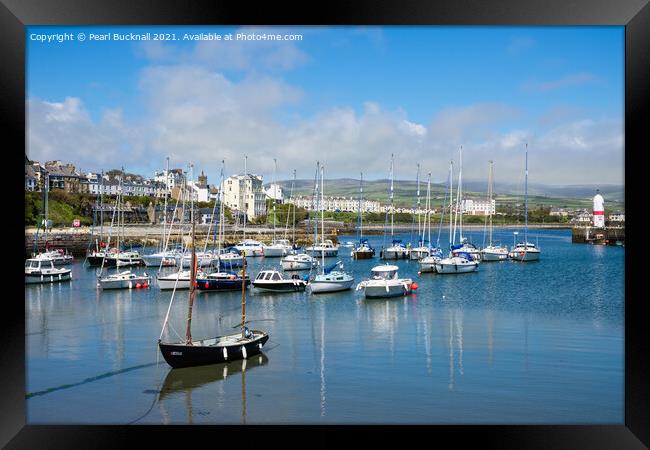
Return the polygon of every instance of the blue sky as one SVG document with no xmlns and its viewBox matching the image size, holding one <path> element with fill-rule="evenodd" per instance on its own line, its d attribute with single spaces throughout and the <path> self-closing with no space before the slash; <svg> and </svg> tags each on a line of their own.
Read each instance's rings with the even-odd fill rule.
<svg viewBox="0 0 650 450">
<path fill-rule="evenodd" d="M 148 174 L 162 167 L 167 155 L 177 167 L 192 162 L 216 182 L 221 160 L 225 158 L 227 174 L 243 170 L 243 154 L 249 155 L 249 169 L 270 179 L 273 157 L 278 158 L 279 178 L 288 178 L 295 167 L 299 178 L 311 178 L 317 158 L 326 163 L 326 177 L 357 177 L 360 169 L 366 178 L 385 178 L 388 174 L 390 153 L 396 153 L 396 179 L 414 178 L 417 162 L 437 180 L 445 180 L 449 159 L 458 159 L 457 149 L 463 144 L 463 177 L 479 180 L 487 177 L 487 160 L 494 159 L 497 181 L 518 181 L 522 174 L 524 142 L 528 142 L 531 181 L 547 184 L 623 183 L 624 27 L 410 27 L 232 27 L 31 27 L 27 29 L 28 156 L 38 160 L 63 159 L 75 163 L 83 170 L 101 170 L 125 165 L 127 170 Z M 73 41 L 44 43 L 32 39 L 32 34 L 67 33 L 175 33 L 178 41 Z M 183 33 L 233 33 L 241 32 L 301 34 L 302 41 L 182 41 Z"/>
</svg>

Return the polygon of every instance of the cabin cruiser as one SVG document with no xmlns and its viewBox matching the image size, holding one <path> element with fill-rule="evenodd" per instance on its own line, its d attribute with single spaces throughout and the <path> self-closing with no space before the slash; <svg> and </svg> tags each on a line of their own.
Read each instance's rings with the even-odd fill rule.
<svg viewBox="0 0 650 450">
<path fill-rule="evenodd" d="M 387 248 L 382 250 L 380 255 L 382 259 L 401 259 L 408 258 L 409 250 L 402 242 L 400 239 L 394 239 L 391 246 Z"/>
<path fill-rule="evenodd" d="M 342 262 L 338 260 L 337 262 L 328 266 L 323 268 L 323 273 L 314 276 L 314 278 L 308 283 L 312 294 L 319 293 L 336 292 L 350 289 L 354 281 L 354 277 L 343 271 Z"/>
<path fill-rule="evenodd" d="M 433 248 L 428 256 L 422 258 L 418 261 L 419 267 L 419 272 L 436 272 L 435 264 L 443 259 L 443 255 L 441 249 L 437 248 Z"/>
<path fill-rule="evenodd" d="M 50 283 L 64 281 L 69 281 L 71 278 L 71 269 L 65 268 L 55 268 L 52 260 L 43 258 L 31 258 L 26 260 L 25 265 L 25 284 L 46 283 Z"/>
<path fill-rule="evenodd" d="M 277 239 L 272 241 L 271 245 L 263 245 L 263 251 L 265 257 L 281 257 L 286 255 L 290 253 L 293 248 L 289 240 L 285 239 Z"/>
<path fill-rule="evenodd" d="M 520 242 L 513 247 L 509 254 L 509 257 L 514 260 L 521 261 L 535 261 L 539 260 L 540 256 L 540 251 L 538 247 L 534 244 L 527 242 L 526 243 Z"/>
<path fill-rule="evenodd" d="M 317 259 L 305 253 L 301 253 L 299 254 L 290 254 L 281 259 L 281 265 L 284 270 L 288 271 L 309 270 L 319 265 Z"/>
<path fill-rule="evenodd" d="M 338 246 L 333 244 L 332 240 L 327 239 L 322 242 L 305 248 L 305 252 L 309 255 L 313 256 L 318 257 L 322 256 L 323 251 L 325 257 L 334 257 L 338 256 Z"/>
<path fill-rule="evenodd" d="M 260 256 L 264 256 L 264 244 L 259 241 L 254 240 L 250 239 L 245 240 L 240 242 L 233 247 L 242 253 L 241 254 L 247 257 L 249 256 L 254 257 Z"/>
<path fill-rule="evenodd" d="M 507 260 L 509 252 L 506 246 L 491 245 L 486 247 L 481 250 L 482 258 L 481 256 L 481 261 L 498 261 Z"/>
<path fill-rule="evenodd" d="M 291 278 L 285 278 L 283 274 L 277 270 L 273 269 L 266 269 L 259 272 L 252 284 L 257 290 L 276 292 L 291 292 L 304 291 L 308 282 L 301 278 L 296 274 L 292 275 Z"/>
<path fill-rule="evenodd" d="M 479 263 L 476 259 L 475 261 L 470 253 L 459 252 L 452 256 L 442 259 L 435 263 L 436 273 L 445 274 L 468 273 L 477 271 Z"/>
<path fill-rule="evenodd" d="M 152 278 L 144 272 L 143 275 L 138 275 L 129 271 L 125 271 L 120 273 L 106 276 L 98 279 L 98 286 L 105 290 L 108 289 L 122 289 L 145 288 L 149 287 Z"/>
<path fill-rule="evenodd" d="M 395 265 L 387 265 L 374 266 L 371 270 L 371 278 L 363 281 L 357 285 L 356 290 L 364 290 L 365 298 L 382 298 L 400 296 L 410 294 L 418 286 L 409 278 L 399 278 L 398 273 L 399 267 Z"/>
</svg>

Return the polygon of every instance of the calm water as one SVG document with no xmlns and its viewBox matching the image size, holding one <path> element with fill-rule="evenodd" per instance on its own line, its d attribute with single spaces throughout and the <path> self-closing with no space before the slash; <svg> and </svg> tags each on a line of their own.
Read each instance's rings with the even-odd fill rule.
<svg viewBox="0 0 650 450">
<path fill-rule="evenodd" d="M 420 285 L 415 294 L 401 298 L 365 300 L 361 290 L 314 296 L 307 293 L 269 294 L 247 290 L 247 319 L 252 320 L 251 327 L 267 330 L 271 336 L 261 356 L 220 365 L 171 370 L 160 355 L 156 344 L 172 293 L 157 289 L 103 292 L 95 287 L 94 271 L 78 262 L 73 265 L 73 281 L 64 285 L 25 286 L 28 413 L 28 423 L 113 424 L 160 424 L 211 423 L 223 424 L 310 423 L 320 424 L 370 423 L 487 424 L 514 423 L 543 424 L 624 423 L 624 248 L 572 244 L 570 230 L 533 231 L 543 252 L 537 263 L 498 262 L 481 264 L 478 273 L 458 275 L 417 274 L 416 262 L 399 261 L 400 275 L 414 277 Z M 193 337 L 198 338 L 232 333 L 240 318 L 240 293 L 197 293 L 193 319 Z M 171 310 L 171 326 L 184 336 L 188 291 L 178 291 Z M 380 260 L 352 261 L 347 248 L 341 248 L 339 258 L 360 282 Z M 249 258 L 249 270 L 254 276 L 261 267 L 279 266 L 279 259 Z M 495 231 L 495 238 L 511 246 L 513 236 L 511 230 Z M 482 244 L 482 230 L 469 233 L 476 244 Z M 383 236 L 370 236 L 371 243 L 379 250 Z M 354 240 L 354 236 L 341 236 L 339 241 Z"/>
</svg>

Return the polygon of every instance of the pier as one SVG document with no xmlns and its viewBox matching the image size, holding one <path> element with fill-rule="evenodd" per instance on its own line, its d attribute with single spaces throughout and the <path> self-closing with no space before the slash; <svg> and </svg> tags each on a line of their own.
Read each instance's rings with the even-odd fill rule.
<svg viewBox="0 0 650 450">
<path fill-rule="evenodd" d="M 572 243 L 585 243 L 601 245 L 625 245 L 625 226 L 610 226 L 602 228 L 598 228 L 591 226 L 576 226 L 572 228 Z"/>
</svg>

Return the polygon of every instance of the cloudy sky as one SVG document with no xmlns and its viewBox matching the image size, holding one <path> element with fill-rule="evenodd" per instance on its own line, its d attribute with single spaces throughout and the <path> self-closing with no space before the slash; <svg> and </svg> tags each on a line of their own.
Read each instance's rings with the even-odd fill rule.
<svg viewBox="0 0 650 450">
<path fill-rule="evenodd" d="M 221 160 L 225 160 L 226 175 L 244 171 L 244 155 L 248 155 L 248 170 L 271 180 L 276 157 L 279 179 L 289 179 L 296 168 L 298 178 L 313 178 L 317 159 L 325 163 L 326 178 L 358 177 L 363 170 L 365 179 L 388 178 L 391 154 L 395 155 L 395 179 L 415 179 L 417 163 L 437 181 L 446 181 L 449 161 L 458 162 L 458 148 L 463 147 L 463 179 L 486 180 L 489 160 L 494 160 L 496 182 L 519 182 L 523 179 L 524 147 L 528 142 L 530 183 L 549 184 L 624 184 L 624 27 L 255 27 L 28 27 L 27 31 L 27 157 L 40 161 L 57 159 L 73 163 L 84 172 L 123 167 L 128 171 L 148 175 L 164 168 L 168 156 L 172 167 L 186 168 L 189 163 L 209 175 L 209 182 L 218 182 Z M 175 41 L 93 41 L 90 33 L 174 33 Z M 236 40 L 237 33 L 261 36 L 265 34 L 300 35 L 302 40 Z M 234 36 L 232 41 L 185 40 L 185 34 L 209 33 Z M 70 32 L 76 40 L 43 42 L 36 36 Z M 81 43 L 76 37 L 81 31 L 87 38 Z"/>
</svg>

